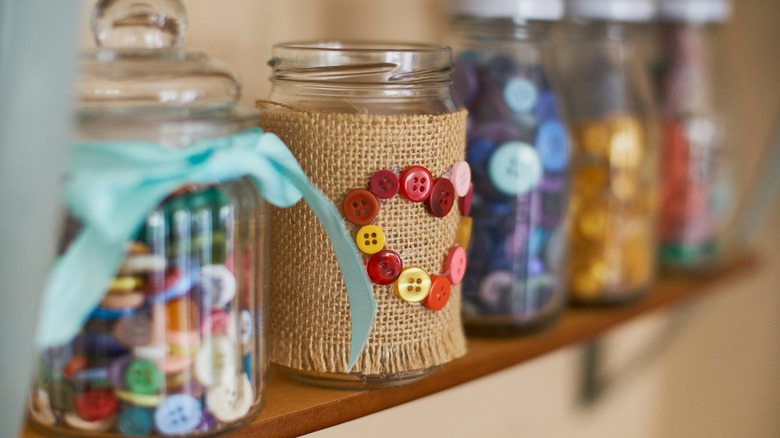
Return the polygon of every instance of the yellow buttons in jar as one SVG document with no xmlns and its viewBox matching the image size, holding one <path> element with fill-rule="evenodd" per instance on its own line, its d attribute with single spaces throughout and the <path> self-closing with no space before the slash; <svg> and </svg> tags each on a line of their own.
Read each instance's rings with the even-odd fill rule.
<svg viewBox="0 0 780 438">
<path fill-rule="evenodd" d="M 427 297 L 430 292 L 431 286 L 431 278 L 424 270 L 418 267 L 409 267 L 404 269 L 396 282 L 395 292 L 397 296 L 406 301 L 412 303 L 417 303 L 422 301 Z"/>
<path fill-rule="evenodd" d="M 385 235 L 383 231 L 380 227 L 370 224 L 372 225 L 367 225 L 360 228 L 356 236 L 356 243 L 358 247 L 363 253 L 371 255 L 376 253 L 383 249 L 385 244 Z"/>
</svg>

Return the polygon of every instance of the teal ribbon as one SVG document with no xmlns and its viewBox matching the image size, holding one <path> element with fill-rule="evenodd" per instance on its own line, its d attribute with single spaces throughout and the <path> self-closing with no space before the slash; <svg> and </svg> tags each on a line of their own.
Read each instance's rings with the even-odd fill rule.
<svg viewBox="0 0 780 438">
<path fill-rule="evenodd" d="M 305 175 L 294 157 L 279 138 L 256 128 L 230 137 L 199 142 L 189 147 L 177 149 L 163 147 L 158 144 L 141 142 L 85 143 L 73 145 L 66 186 L 65 202 L 73 214 L 83 222 L 84 228 L 52 269 L 43 297 L 37 340 L 40 347 L 47 347 L 68 342 L 75 336 L 98 304 L 125 257 L 126 245 L 141 227 L 149 214 L 172 192 L 182 185 L 221 182 L 247 176 L 253 181 L 261 196 L 275 206 L 290 207 L 303 197 L 320 221 L 330 239 L 346 284 L 351 317 L 351 335 L 349 365 L 350 371 L 366 344 L 376 312 L 376 305 L 372 289 L 354 242 L 349 235 L 339 212 L 327 197 L 313 185 Z"/>
</svg>

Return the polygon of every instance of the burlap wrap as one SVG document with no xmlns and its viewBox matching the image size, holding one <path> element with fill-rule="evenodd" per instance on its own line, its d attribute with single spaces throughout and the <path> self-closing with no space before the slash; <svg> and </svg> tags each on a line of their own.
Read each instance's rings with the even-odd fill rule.
<svg viewBox="0 0 780 438">
<path fill-rule="evenodd" d="M 263 111 L 262 128 L 279 136 L 288 146 L 310 179 L 340 208 L 343 198 L 353 189 L 366 188 L 371 177 L 378 170 L 387 169 L 400 171 L 411 165 L 423 165 L 436 177 L 441 176 L 453 163 L 464 159 L 466 111 L 446 115 L 406 116 L 382 116 L 302 112 L 267 102 L 258 102 L 257 107 Z M 325 233 L 312 212 L 303 202 L 289 209 L 273 209 L 271 231 L 270 360 L 285 366 L 315 372 L 343 373 L 347 371 L 351 328 L 348 299 L 336 258 Z M 447 362 L 465 353 L 465 341 L 460 318 L 461 301 L 460 286 L 453 287 L 451 298 L 444 309 L 437 312 L 404 301 L 395 295 L 393 286 L 373 285 L 378 311 L 368 343 L 351 372 L 366 375 L 385 375 L 424 369 Z M 457 207 L 444 218 L 436 218 L 426 210 L 424 203 L 413 203 L 398 195 L 382 202 L 375 224 L 383 229 L 387 239 L 386 248 L 398 252 L 406 266 L 419 266 L 432 275 L 440 275 L 448 249 L 456 242 L 456 231 L 461 217 Z M 347 223 L 347 227 L 353 237 L 359 227 Z"/>
</svg>

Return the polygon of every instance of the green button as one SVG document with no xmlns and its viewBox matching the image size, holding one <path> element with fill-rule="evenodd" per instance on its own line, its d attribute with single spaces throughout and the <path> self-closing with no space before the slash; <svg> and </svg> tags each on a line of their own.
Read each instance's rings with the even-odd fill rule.
<svg viewBox="0 0 780 438">
<path fill-rule="evenodd" d="M 126 372 L 126 382 L 129 388 L 133 393 L 140 394 L 153 394 L 157 392 L 164 380 L 164 376 L 154 363 L 146 360 L 135 360 L 128 368 Z"/>
</svg>

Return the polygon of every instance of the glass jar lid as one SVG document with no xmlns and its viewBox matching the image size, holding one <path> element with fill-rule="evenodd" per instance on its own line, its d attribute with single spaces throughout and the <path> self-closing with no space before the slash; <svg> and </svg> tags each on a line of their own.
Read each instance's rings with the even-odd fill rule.
<svg viewBox="0 0 780 438">
<path fill-rule="evenodd" d="M 209 113 L 230 111 L 235 107 L 240 95 L 240 84 L 236 74 L 225 64 L 213 59 L 207 53 L 180 48 L 187 25 L 185 8 L 179 0 L 99 0 L 93 10 L 91 23 L 98 48 L 85 54 L 82 61 L 82 80 L 79 85 L 80 110 L 87 113 L 138 114 L 188 118 Z"/>
</svg>

